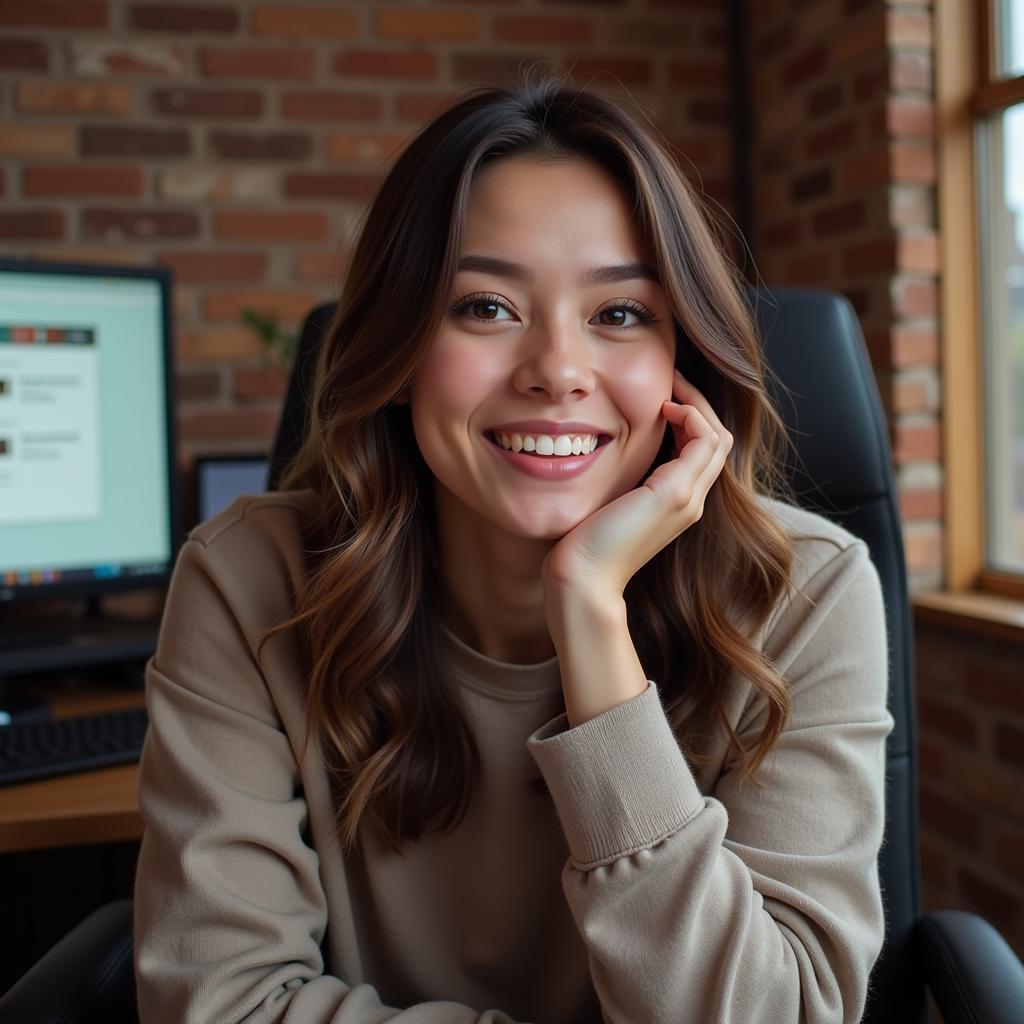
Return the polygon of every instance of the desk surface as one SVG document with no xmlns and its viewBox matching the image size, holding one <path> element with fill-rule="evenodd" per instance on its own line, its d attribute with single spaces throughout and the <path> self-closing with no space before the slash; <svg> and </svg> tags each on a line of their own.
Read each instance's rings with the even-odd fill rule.
<svg viewBox="0 0 1024 1024">
<path fill-rule="evenodd" d="M 137 797 L 137 762 L 17 785 L 0 787 L 0 853 L 96 843 L 141 839 L 143 828 Z M 57 717 L 145 704 L 142 690 L 92 686 L 87 690 L 65 693 L 39 688 L 50 698 L 53 715 Z"/>
</svg>

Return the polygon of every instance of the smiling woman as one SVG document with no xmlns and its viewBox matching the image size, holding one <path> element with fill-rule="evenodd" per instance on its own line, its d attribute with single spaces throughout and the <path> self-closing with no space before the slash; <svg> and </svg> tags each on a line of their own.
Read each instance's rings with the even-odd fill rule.
<svg viewBox="0 0 1024 1024">
<path fill-rule="evenodd" d="M 876 860 L 882 839 L 887 666 L 881 586 L 864 543 L 823 517 L 796 509 L 781 480 L 786 431 L 768 397 L 761 347 L 738 279 L 700 201 L 667 148 L 632 114 L 562 77 L 529 73 L 513 89 L 475 88 L 420 131 L 395 163 L 370 208 L 334 318 L 320 346 L 304 444 L 274 494 L 246 496 L 192 533 L 178 560 L 147 685 L 150 726 L 140 766 L 140 802 L 146 823 L 136 882 L 135 951 L 141 1021 L 197 1022 L 647 1024 L 683 1021 L 859 1022 L 884 928 Z"/>
</svg>

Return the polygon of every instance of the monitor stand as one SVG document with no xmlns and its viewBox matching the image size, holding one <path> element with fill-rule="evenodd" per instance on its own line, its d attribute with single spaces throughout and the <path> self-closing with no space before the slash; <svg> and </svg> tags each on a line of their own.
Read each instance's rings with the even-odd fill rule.
<svg viewBox="0 0 1024 1024">
<path fill-rule="evenodd" d="M 46 701 L 26 692 L 20 684 L 30 682 L 23 677 L 39 673 L 66 673 L 72 675 L 78 671 L 96 665 L 144 661 L 155 652 L 160 622 L 160 618 L 140 619 L 111 616 L 103 611 L 98 598 L 89 599 L 83 616 L 14 621 L 0 605 L 0 723 L 49 716 Z"/>
</svg>

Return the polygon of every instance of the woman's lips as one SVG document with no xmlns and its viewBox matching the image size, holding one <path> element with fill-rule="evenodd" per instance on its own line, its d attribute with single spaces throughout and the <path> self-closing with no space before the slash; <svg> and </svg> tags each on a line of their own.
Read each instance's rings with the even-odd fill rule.
<svg viewBox="0 0 1024 1024">
<path fill-rule="evenodd" d="M 588 454 L 561 456 L 540 456 L 523 452 L 517 453 L 505 448 L 490 434 L 484 434 L 489 447 L 495 450 L 499 458 L 503 457 L 511 467 L 533 478 L 551 481 L 559 481 L 577 476 L 590 467 L 611 442 L 610 438 L 600 438 L 597 449 Z"/>
</svg>

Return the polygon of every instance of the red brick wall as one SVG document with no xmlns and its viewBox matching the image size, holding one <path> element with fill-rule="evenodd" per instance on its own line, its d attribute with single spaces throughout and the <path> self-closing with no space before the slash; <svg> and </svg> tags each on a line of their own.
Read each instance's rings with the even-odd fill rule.
<svg viewBox="0 0 1024 1024">
<path fill-rule="evenodd" d="M 239 318 L 244 306 L 275 310 L 293 330 L 312 306 L 336 295 L 355 226 L 397 150 L 458 88 L 507 76 L 521 63 L 543 58 L 620 97 L 628 93 L 693 164 L 707 192 L 727 205 L 731 187 L 725 6 L 716 0 L 657 0 L 637 9 L 596 0 L 561 8 L 527 8 L 516 2 L 383 4 L 364 5 L 96 0 L 0 0 L 0 254 L 170 265 L 175 270 L 179 412 L 183 471 L 197 452 L 266 450 L 272 441 L 285 381 L 283 373 L 261 367 L 262 346 Z"/>
</svg>

